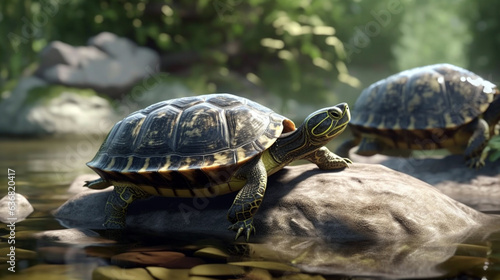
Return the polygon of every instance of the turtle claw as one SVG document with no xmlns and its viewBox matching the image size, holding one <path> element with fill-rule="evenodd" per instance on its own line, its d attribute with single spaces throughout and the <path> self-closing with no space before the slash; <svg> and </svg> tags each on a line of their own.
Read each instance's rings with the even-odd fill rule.
<svg viewBox="0 0 500 280">
<path fill-rule="evenodd" d="M 350 163 L 351 164 L 353 163 L 352 160 L 351 160 L 348 158 L 341 158 L 343 162 L 344 162 L 346 167 L 348 168 Z"/>
<path fill-rule="evenodd" d="M 349 164 L 350 164 L 354 163 L 348 158 L 336 157 L 334 161 L 335 163 L 335 168 L 349 168 Z"/>
<path fill-rule="evenodd" d="M 244 234 L 245 238 L 246 236 L 246 240 L 248 243 L 251 233 L 255 234 L 255 228 L 253 225 L 253 218 L 252 218 L 241 221 L 238 221 L 232 225 L 228 227 L 229 230 L 233 230 L 237 232 L 236 235 L 235 240 L 237 240 L 237 239 Z"/>
<path fill-rule="evenodd" d="M 469 168 L 475 169 L 479 169 L 485 166 L 485 161 L 480 159 L 478 160 L 471 159 L 467 161 L 466 164 Z"/>
</svg>

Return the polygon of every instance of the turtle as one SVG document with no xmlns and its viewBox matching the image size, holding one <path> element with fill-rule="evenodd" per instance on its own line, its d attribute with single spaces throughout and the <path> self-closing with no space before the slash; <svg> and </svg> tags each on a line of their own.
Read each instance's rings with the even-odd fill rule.
<svg viewBox="0 0 500 280">
<path fill-rule="evenodd" d="M 352 112 L 352 119 L 349 125 L 353 137 L 339 146 L 335 151 L 338 155 L 347 156 L 352 147 L 359 145 L 356 153 L 365 156 L 378 154 L 409 156 L 413 150 L 447 149 L 454 154 L 464 154 L 466 165 L 472 168 L 479 168 L 485 165 L 484 161 L 488 154 L 486 146 L 490 138 L 498 133 L 500 114 L 500 95 L 496 85 L 465 69 L 451 64 L 443 63 L 409 69 L 372 84 L 363 91 L 355 103 Z"/>
<path fill-rule="evenodd" d="M 87 165 L 99 175 L 99 179 L 86 182 L 85 186 L 94 189 L 101 189 L 111 186 L 115 186 L 108 198 L 104 211 L 106 216 L 104 225 L 105 229 L 124 229 L 127 207 L 135 200 L 155 196 L 178 197 L 211 197 L 234 192 L 238 192 L 227 214 L 230 224 L 229 229 L 236 231 L 236 240 L 242 235 L 248 241 L 251 234 L 255 234 L 253 218 L 263 200 L 268 177 L 293 161 L 300 159 L 307 160 L 326 170 L 343 169 L 353 162 L 347 158 L 339 157 L 328 149 L 324 145 L 344 131 L 350 119 L 349 106 L 344 103 L 318 110 L 309 115 L 301 126 L 296 127 L 294 122 L 266 107 L 248 99 L 227 93 L 214 93 L 166 100 L 132 113 L 114 125 L 95 156 Z"/>
</svg>

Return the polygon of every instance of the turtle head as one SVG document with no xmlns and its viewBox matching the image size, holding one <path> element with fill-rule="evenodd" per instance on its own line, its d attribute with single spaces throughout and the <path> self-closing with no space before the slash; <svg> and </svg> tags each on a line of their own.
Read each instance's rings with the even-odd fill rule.
<svg viewBox="0 0 500 280">
<path fill-rule="evenodd" d="M 350 114 L 348 105 L 344 102 L 335 106 L 324 108 L 317 111 L 309 115 L 301 126 L 295 130 L 284 134 L 278 138 L 274 144 L 269 149 L 268 153 L 273 159 L 272 163 L 265 166 L 271 166 L 268 170 L 268 174 L 274 172 L 294 160 L 302 158 L 313 151 L 319 149 L 343 131 L 350 120 Z M 264 157 L 266 159 L 267 153 Z"/>
<path fill-rule="evenodd" d="M 351 118 L 349 108 L 347 103 L 341 103 L 334 106 L 321 109 L 309 115 L 304 122 L 304 131 L 308 136 L 310 142 L 323 145 L 344 131 Z"/>
</svg>

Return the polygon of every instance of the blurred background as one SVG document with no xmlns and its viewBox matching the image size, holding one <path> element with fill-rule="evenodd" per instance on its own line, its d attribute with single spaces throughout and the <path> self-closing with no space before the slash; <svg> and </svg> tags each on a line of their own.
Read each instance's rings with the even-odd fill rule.
<svg viewBox="0 0 500 280">
<path fill-rule="evenodd" d="M 185 88 L 191 93 L 231 92 L 249 96 L 271 95 L 287 101 L 267 104 L 285 114 L 298 114 L 294 102 L 316 105 L 326 102 L 354 101 L 363 88 L 373 82 L 398 71 L 426 64 L 445 62 L 467 68 L 494 82 L 498 81 L 500 33 L 499 3 L 495 1 L 443 0 L 439 1 L 391 0 L 264 1 L 260 0 L 141 1 L 113 0 L 86 1 L 51 0 L 1 1 L 0 6 L 0 33 L 5 37 L 0 47 L 0 81 L 2 99 L 6 99 L 21 77 L 35 74 L 40 65 L 40 52 L 54 41 L 60 41 L 75 47 L 87 45 L 90 38 L 106 31 L 128 39 L 139 46 L 149 48 L 159 55 L 158 64 L 147 69 L 138 69 L 146 79 L 159 71 L 165 74 L 160 78 Z M 111 99 L 122 99 L 131 93 L 127 91 L 111 95 Z M 96 91 L 98 95 L 110 97 L 106 92 Z M 170 98 L 167 93 L 161 99 Z"/>
</svg>

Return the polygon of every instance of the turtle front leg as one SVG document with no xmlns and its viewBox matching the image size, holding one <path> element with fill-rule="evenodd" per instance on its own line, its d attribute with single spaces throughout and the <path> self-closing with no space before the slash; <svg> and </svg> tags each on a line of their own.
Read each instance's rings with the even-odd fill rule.
<svg viewBox="0 0 500 280">
<path fill-rule="evenodd" d="M 321 169 L 330 170 L 335 169 L 339 169 L 348 167 L 348 164 L 352 164 L 352 161 L 348 158 L 343 158 L 330 151 L 329 149 L 323 146 L 310 154 L 303 158 L 317 165 Z"/>
<path fill-rule="evenodd" d="M 237 195 L 227 215 L 228 219 L 233 224 L 228 228 L 237 232 L 235 240 L 239 238 L 242 234 L 246 237 L 246 241 L 248 241 L 251 234 L 256 232 L 253 223 L 253 217 L 259 208 L 262 202 L 266 188 L 267 180 L 267 172 L 264 164 L 259 158 L 256 164 L 249 163 L 241 168 L 236 175 L 238 177 L 243 177 L 247 179 L 246 183 Z"/>
<path fill-rule="evenodd" d="M 109 196 L 105 208 L 105 213 L 106 219 L 104 225 L 107 229 L 121 229 L 125 228 L 126 215 L 128 207 L 134 200 L 139 199 L 146 198 L 150 196 L 149 194 L 137 188 L 115 186 L 114 189 Z"/>
<path fill-rule="evenodd" d="M 482 168 L 485 164 L 485 160 L 489 151 L 485 148 L 490 137 L 489 126 L 487 122 L 483 119 L 479 118 L 475 124 L 474 131 L 471 137 L 465 150 L 466 165 L 471 168 Z"/>
</svg>

